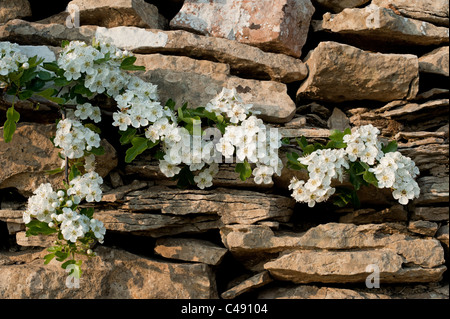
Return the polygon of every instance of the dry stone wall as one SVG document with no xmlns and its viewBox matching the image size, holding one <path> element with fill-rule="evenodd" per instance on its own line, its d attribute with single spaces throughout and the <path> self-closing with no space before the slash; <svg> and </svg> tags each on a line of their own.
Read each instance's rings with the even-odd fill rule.
<svg viewBox="0 0 450 319">
<path fill-rule="evenodd" d="M 99 174 L 105 178 L 102 201 L 95 205 L 95 215 L 107 228 L 105 243 L 94 248 L 98 256 L 84 261 L 85 272 L 79 289 L 68 289 L 62 280 L 66 275 L 56 261 L 44 266 L 42 258 L 54 237 L 26 237 L 22 215 L 27 198 L 38 185 L 48 178 L 45 172 L 60 165 L 57 153 L 49 139 L 54 132 L 55 115 L 43 105 L 37 110 L 27 103 L 15 105 L 21 114 L 21 122 L 11 143 L 5 144 L 0 136 L 0 298 L 188 298 L 335 299 L 448 298 L 449 232 L 449 92 L 447 85 L 449 74 L 449 1 L 358 0 L 353 1 L 311 0 L 250 1 L 242 0 L 206 1 L 74 0 L 69 3 L 79 7 L 80 26 L 66 25 L 69 12 L 40 13 L 35 1 L 0 0 L 0 41 L 18 42 L 26 53 L 55 60 L 62 40 L 104 40 L 136 54 L 138 64 L 147 67 L 139 76 L 157 85 L 161 100 L 174 99 L 178 104 L 203 105 L 224 88 L 234 88 L 261 113 L 260 117 L 289 138 L 304 136 L 311 141 L 324 141 L 331 130 L 370 124 L 380 129 L 382 138 L 397 140 L 400 153 L 412 158 L 420 169 L 421 196 L 406 206 L 398 205 L 389 191 L 366 187 L 360 189 L 361 208 L 338 208 L 329 203 L 322 203 L 310 208 L 293 200 L 287 188 L 291 176 L 306 178 L 305 173 L 283 169 L 282 175 L 267 185 L 258 185 L 251 180 L 241 181 L 232 164 L 224 164 L 211 189 L 181 189 L 159 172 L 157 162 L 144 153 L 130 164 L 123 163 L 125 149 L 118 143 L 119 135 L 109 124 L 103 124 L 105 156 L 98 158 Z M 367 288 L 366 279 L 372 272 L 367 265 L 377 265 L 380 277 L 380 288 Z M 0 101 L 0 124 L 5 122 L 5 111 L 10 103 L 2 97 Z M 114 110 L 115 104 L 106 100 L 98 104 L 106 111 Z M 55 186 L 62 182 L 61 176 L 52 176 L 49 181 Z M 51 1 L 41 0 L 41 6 L 51 6 Z"/>
</svg>

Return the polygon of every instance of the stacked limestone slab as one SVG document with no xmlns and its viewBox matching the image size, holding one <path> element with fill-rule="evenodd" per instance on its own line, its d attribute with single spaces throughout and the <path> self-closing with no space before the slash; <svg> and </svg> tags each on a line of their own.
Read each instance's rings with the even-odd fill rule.
<svg viewBox="0 0 450 319">
<path fill-rule="evenodd" d="M 291 177 L 306 178 L 305 172 L 294 172 L 287 169 L 269 185 L 256 185 L 252 179 L 241 181 L 232 164 L 223 164 L 211 190 L 179 189 L 159 172 L 157 162 L 144 153 L 129 164 L 123 164 L 124 151 L 117 144 L 118 134 L 109 127 L 102 142 L 107 151 L 98 164 L 105 182 L 103 201 L 95 205 L 95 217 L 103 221 L 107 229 L 105 244 L 94 247 L 98 256 L 83 263 L 84 271 L 80 289 L 67 289 L 64 284 L 65 273 L 55 261 L 43 266 L 42 258 L 54 237 L 26 237 L 22 214 L 28 197 L 37 186 L 49 177 L 44 173 L 59 166 L 58 152 L 48 139 L 54 132 L 55 117 L 45 106 L 36 111 L 27 102 L 15 105 L 21 114 L 21 122 L 11 144 L 0 143 L 0 297 L 5 298 L 177 298 L 231 299 L 241 296 L 252 298 L 335 299 L 448 298 L 449 222 L 449 92 L 445 84 L 449 77 L 448 1 L 358 0 L 302 0 L 262 1 L 226 0 L 222 1 L 170 0 L 181 8 L 175 16 L 164 16 L 161 9 L 143 0 L 74 0 L 69 3 L 79 8 L 80 27 L 67 24 L 69 12 L 54 12 L 44 19 L 34 19 L 27 1 L 0 1 L 0 41 L 18 42 L 26 54 L 43 56 L 48 62 L 55 59 L 62 40 L 105 40 L 134 53 L 147 70 L 139 76 L 156 84 L 162 101 L 172 98 L 179 106 L 186 102 L 193 107 L 203 105 L 224 87 L 236 89 L 246 102 L 254 104 L 261 117 L 289 138 L 304 136 L 311 141 L 325 142 L 330 130 L 371 124 L 379 128 L 384 139 L 396 139 L 401 153 L 415 160 L 421 172 L 418 180 L 422 195 L 406 207 L 396 203 L 389 191 L 366 187 L 359 191 L 362 207 L 339 209 L 326 202 L 312 209 L 294 202 L 286 188 Z M 367 288 L 365 279 L 374 272 L 373 264 L 379 268 L 380 288 Z M 10 101 L 3 95 L 0 100 L 0 124 Z M 111 101 L 103 101 L 102 107 L 110 112 L 116 107 Z M 55 186 L 62 182 L 60 176 L 52 176 L 49 181 Z"/>
</svg>

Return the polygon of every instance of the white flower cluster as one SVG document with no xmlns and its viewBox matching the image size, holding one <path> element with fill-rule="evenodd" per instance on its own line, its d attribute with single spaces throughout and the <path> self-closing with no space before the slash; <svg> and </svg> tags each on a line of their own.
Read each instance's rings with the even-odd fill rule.
<svg viewBox="0 0 450 319">
<path fill-rule="evenodd" d="M 171 124 L 167 118 L 162 118 L 146 131 L 146 137 L 153 141 L 159 138 L 163 141 L 164 159 L 160 161 L 160 171 L 168 177 L 172 177 L 180 172 L 180 164 L 188 164 L 191 171 L 201 171 L 194 179 L 200 189 L 212 186 L 212 179 L 218 172 L 218 163 L 222 162 L 222 155 L 226 162 L 232 162 L 235 154 L 238 162 L 244 162 L 255 163 L 257 167 L 253 172 L 256 183 L 271 183 L 273 173 L 281 174 L 282 163 L 278 156 L 278 150 L 281 145 L 280 137 L 275 130 L 268 135 L 263 121 L 250 114 L 251 104 L 244 104 L 235 89 L 231 90 L 224 88 L 221 93 L 210 101 L 205 109 L 210 112 L 214 112 L 218 116 L 230 118 L 231 124 L 225 128 L 225 133 L 220 139 L 213 133 L 216 138 L 212 140 L 206 139 L 201 136 L 191 136 L 186 129 L 177 127 L 175 123 Z"/>
<path fill-rule="evenodd" d="M 305 157 L 299 159 L 299 162 L 307 166 L 310 179 L 307 182 L 299 180 L 295 177 L 290 182 L 289 189 L 293 191 L 292 195 L 297 202 L 307 202 L 309 207 L 313 207 L 318 202 L 322 202 L 328 200 L 330 196 L 334 194 L 336 189 L 331 186 L 331 179 L 338 179 L 342 182 L 345 173 L 344 168 L 349 169 L 349 164 L 344 149 L 319 149 Z"/>
<path fill-rule="evenodd" d="M 336 179 L 343 183 L 344 174 L 350 167 L 350 162 L 360 161 L 369 165 L 368 171 L 374 173 L 377 180 L 378 188 L 393 188 L 393 196 L 401 204 L 406 205 L 408 201 L 419 196 L 420 190 L 415 178 L 419 175 L 419 170 L 413 161 L 397 152 L 391 152 L 384 154 L 381 143 L 378 139 L 379 130 L 370 124 L 352 130 L 351 134 L 344 135 L 343 140 L 347 145 L 345 149 L 318 149 L 307 156 L 297 159 L 300 163 L 307 166 L 309 178 L 306 182 L 293 177 L 288 188 L 293 191 L 292 196 L 299 202 L 307 202 L 309 207 L 313 207 L 316 203 L 325 201 L 335 193 L 335 188 L 331 187 L 331 180 Z"/>
<path fill-rule="evenodd" d="M 55 146 L 62 148 L 61 154 L 71 159 L 82 158 L 85 154 L 84 150 L 89 151 L 93 148 L 99 148 L 101 140 L 99 134 L 86 127 L 77 119 L 66 118 L 66 119 L 58 121 L 56 135 L 54 141 Z"/>
<path fill-rule="evenodd" d="M 420 173 L 418 168 L 410 158 L 404 156 L 399 152 L 391 152 L 385 154 L 380 160 L 377 166 L 368 170 L 374 173 L 378 181 L 378 188 L 393 188 L 393 197 L 398 200 L 400 204 L 405 205 L 411 200 L 420 196 L 420 189 L 415 179 Z"/>
<path fill-rule="evenodd" d="M 92 231 L 96 239 L 102 244 L 106 230 L 102 222 L 95 219 L 91 219 L 85 215 L 78 213 L 74 206 L 84 199 L 88 200 L 90 195 L 94 200 L 99 200 L 97 194 L 101 192 L 99 188 L 99 183 L 101 183 L 101 178 L 95 173 L 90 173 L 71 181 L 72 187 L 66 192 L 62 190 L 54 191 L 52 187 L 49 183 L 42 184 L 34 191 L 34 195 L 28 199 L 27 209 L 23 214 L 23 219 L 26 224 L 30 223 L 34 217 L 41 222 L 47 223 L 50 228 L 54 228 L 61 231 L 64 239 L 75 243 L 79 239 L 84 237 L 88 232 Z"/>
<path fill-rule="evenodd" d="M 98 173 L 92 171 L 82 175 L 76 177 L 69 182 L 71 187 L 66 191 L 69 196 L 73 196 L 73 203 L 78 204 L 84 199 L 88 202 L 97 202 L 101 201 L 102 196 L 102 192 L 100 186 L 103 182 L 102 177 L 98 175 Z"/>
<path fill-rule="evenodd" d="M 231 123 L 235 124 L 246 119 L 253 104 L 244 104 L 242 99 L 237 93 L 235 89 L 228 89 L 224 88 L 221 92 L 208 103 L 205 109 L 210 112 L 214 112 L 217 116 L 221 116 L 225 115 L 229 118 Z M 253 111 L 252 114 L 257 114 L 257 112 Z"/>
<path fill-rule="evenodd" d="M 119 68 L 124 58 L 132 55 L 126 51 L 123 51 L 108 43 L 99 43 L 99 49 L 80 41 L 73 41 L 65 46 L 57 62 L 59 67 L 65 71 L 64 76 L 68 81 L 80 79 L 85 74 L 84 86 L 94 93 L 106 93 L 111 96 L 116 96 L 128 83 L 130 75 Z M 97 64 L 96 61 L 103 61 Z"/>
<path fill-rule="evenodd" d="M 19 45 L 14 43 L 6 42 L 0 42 L 0 76 L 5 76 L 10 73 L 18 71 L 21 66 L 24 69 L 26 69 L 29 67 L 28 62 L 28 57 L 20 51 Z"/>
<path fill-rule="evenodd" d="M 150 124 L 158 121 L 159 120 L 172 115 L 171 111 L 163 108 L 163 107 L 160 103 L 156 101 L 158 98 L 155 85 L 146 82 L 137 77 L 132 77 L 125 92 L 115 97 L 119 110 L 113 114 L 113 125 L 119 127 L 119 130 L 124 131 L 130 126 L 135 128 L 146 127 Z"/>
<path fill-rule="evenodd" d="M 348 134 L 343 137 L 343 141 L 347 144 L 346 152 L 349 160 L 352 162 L 359 160 L 369 165 L 374 165 L 376 160 L 378 160 L 383 156 L 383 152 L 381 150 L 381 144 L 378 140 L 378 134 L 381 132 L 376 128 L 370 124 L 352 129 L 352 133 Z"/>
</svg>

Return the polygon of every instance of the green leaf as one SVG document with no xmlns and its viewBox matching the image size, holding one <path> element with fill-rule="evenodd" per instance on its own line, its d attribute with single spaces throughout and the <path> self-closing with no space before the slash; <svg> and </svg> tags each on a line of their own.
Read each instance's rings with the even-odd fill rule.
<svg viewBox="0 0 450 319">
<path fill-rule="evenodd" d="M 48 81 L 52 79 L 52 75 L 48 72 L 44 71 L 39 71 L 38 73 L 38 77 L 43 80 L 46 81 Z"/>
<path fill-rule="evenodd" d="M 85 127 L 90 129 L 92 131 L 98 134 L 101 134 L 101 129 L 94 124 L 92 123 L 88 123 L 84 124 Z"/>
<path fill-rule="evenodd" d="M 386 153 L 393 152 L 397 151 L 398 147 L 398 145 L 396 141 L 395 140 L 390 142 L 389 141 L 388 145 L 384 146 L 384 144 L 382 148 L 383 153 Z"/>
<path fill-rule="evenodd" d="M 128 65 L 126 66 L 121 66 L 120 68 L 124 70 L 131 71 L 146 71 L 145 66 Z"/>
<path fill-rule="evenodd" d="M 61 47 L 64 48 L 71 43 L 70 42 L 69 40 L 63 40 L 61 44 Z"/>
<path fill-rule="evenodd" d="M 119 131 L 119 133 L 121 136 L 120 140 L 121 145 L 125 145 L 131 143 L 131 141 L 135 136 L 137 132 L 138 131 L 134 128 L 130 127 L 125 131 Z"/>
<path fill-rule="evenodd" d="M 300 148 L 303 150 L 308 146 L 308 143 L 305 137 L 303 136 L 302 135 L 300 139 L 296 138 L 296 140 Z"/>
<path fill-rule="evenodd" d="M 310 144 L 308 145 L 303 149 L 303 153 L 304 155 L 308 155 L 315 151 L 316 150 L 314 145 Z"/>
<path fill-rule="evenodd" d="M 343 140 L 344 134 L 345 136 L 344 132 L 337 130 L 332 130 L 330 136 L 329 134 L 329 139 L 332 141 L 338 142 L 342 142 Z"/>
<path fill-rule="evenodd" d="M 347 146 L 347 144 L 343 142 L 331 141 L 330 141 L 326 144 L 325 148 L 329 149 L 333 149 L 346 148 Z"/>
<path fill-rule="evenodd" d="M 82 84 L 78 84 L 74 87 L 73 91 L 74 93 L 84 95 L 88 97 L 93 95 L 93 92 L 92 92 Z"/>
<path fill-rule="evenodd" d="M 51 253 L 44 256 L 44 258 L 45 262 L 44 260 L 44 264 L 48 264 L 55 256 L 55 253 Z"/>
<path fill-rule="evenodd" d="M 363 179 L 368 183 L 374 185 L 376 187 L 378 187 L 378 181 L 374 173 L 367 170 L 366 170 L 363 175 Z"/>
<path fill-rule="evenodd" d="M 143 66 L 138 66 L 134 65 L 135 62 L 137 58 L 134 56 L 130 56 L 132 57 L 128 57 L 123 60 L 120 66 L 120 68 L 124 70 L 135 71 L 145 71 L 145 67 Z"/>
<path fill-rule="evenodd" d="M 90 220 L 93 216 L 94 212 L 94 208 L 92 207 L 88 208 L 82 208 L 80 211 L 81 214 L 86 216 L 90 218 Z"/>
<path fill-rule="evenodd" d="M 355 167 L 354 163 L 350 163 L 350 169 L 348 170 L 349 174 L 349 178 L 356 191 L 357 190 L 359 190 L 362 184 L 363 179 L 358 175 L 358 171 Z"/>
<path fill-rule="evenodd" d="M 195 185 L 194 176 L 192 172 L 190 170 L 188 166 L 186 166 L 182 168 L 178 174 L 174 176 L 174 180 L 178 179 L 177 186 L 181 188 L 184 188 L 190 185 Z"/>
<path fill-rule="evenodd" d="M 70 172 L 68 177 L 70 181 L 77 177 L 81 175 L 81 173 L 78 169 L 76 165 L 72 165 L 70 168 Z"/>
<path fill-rule="evenodd" d="M 57 86 L 61 86 L 61 87 L 69 85 L 72 82 L 63 77 L 59 77 L 61 78 L 57 78 L 54 80 L 54 84 Z"/>
<path fill-rule="evenodd" d="M 12 137 L 16 129 L 16 124 L 19 120 L 20 118 L 20 114 L 15 110 L 13 106 L 12 106 L 7 110 L 6 115 L 7 119 L 4 124 L 3 133 L 3 135 L 5 143 L 9 143 L 12 139 Z"/>
<path fill-rule="evenodd" d="M 20 92 L 18 96 L 20 100 L 26 100 L 30 98 L 34 93 L 32 90 L 27 90 Z"/>
<path fill-rule="evenodd" d="M 125 160 L 126 163 L 131 163 L 136 157 L 137 156 L 143 152 L 148 148 L 148 139 L 143 137 L 134 137 L 131 141 L 132 147 L 130 148 L 126 151 Z"/>
<path fill-rule="evenodd" d="M 27 227 L 26 236 L 41 235 L 49 235 L 57 232 L 57 230 L 53 228 L 50 228 L 47 223 L 39 221 L 40 220 L 31 220 L 30 223 L 26 224 Z"/>
<path fill-rule="evenodd" d="M 344 132 L 344 137 L 346 135 L 350 135 L 351 134 L 351 130 L 349 127 L 345 129 Z"/>
<path fill-rule="evenodd" d="M 64 170 L 64 168 L 57 168 L 57 169 L 45 171 L 46 174 L 51 175 L 57 174 L 63 172 Z"/>
<path fill-rule="evenodd" d="M 103 146 L 100 146 L 96 148 L 94 146 L 89 152 L 97 156 L 100 156 L 105 154 L 105 150 L 104 150 Z"/>
<path fill-rule="evenodd" d="M 60 70 L 60 69 L 57 63 L 55 62 L 46 62 L 44 63 L 43 64 L 43 68 L 49 71 L 51 71 L 55 73 L 59 70 Z"/>
<path fill-rule="evenodd" d="M 154 158 L 159 160 L 163 160 L 165 155 L 165 154 L 166 153 L 161 150 L 157 150 L 154 156 L 153 156 Z"/>
<path fill-rule="evenodd" d="M 240 174 L 240 178 L 243 182 L 244 181 L 251 176 L 252 172 L 252 170 L 250 164 L 249 164 L 246 159 L 243 163 L 237 163 L 234 171 Z"/>
<path fill-rule="evenodd" d="M 166 105 L 169 109 L 174 110 L 175 106 L 176 106 L 176 102 L 171 99 L 170 99 L 166 102 L 165 107 Z"/>
<path fill-rule="evenodd" d="M 282 143 L 282 144 L 289 145 L 290 143 L 290 138 L 286 137 L 285 137 L 281 139 Z"/>
<path fill-rule="evenodd" d="M 34 79 L 26 85 L 26 88 L 31 91 L 36 92 L 40 91 L 45 86 L 46 82 L 38 78 L 36 78 Z"/>
</svg>

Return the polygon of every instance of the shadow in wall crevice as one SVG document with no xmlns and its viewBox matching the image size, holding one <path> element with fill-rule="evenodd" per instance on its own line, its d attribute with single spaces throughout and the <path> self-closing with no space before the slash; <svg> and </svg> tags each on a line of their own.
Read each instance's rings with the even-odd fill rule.
<svg viewBox="0 0 450 319">
<path fill-rule="evenodd" d="M 28 0 L 30 4 L 32 13 L 32 17 L 24 19 L 30 21 L 38 21 L 52 16 L 61 12 L 65 11 L 70 0 Z"/>
</svg>

